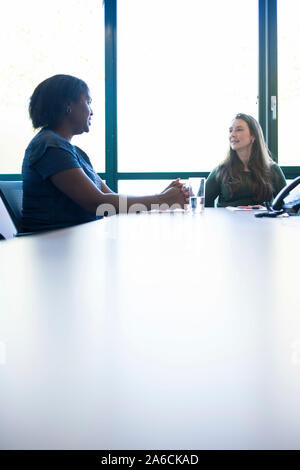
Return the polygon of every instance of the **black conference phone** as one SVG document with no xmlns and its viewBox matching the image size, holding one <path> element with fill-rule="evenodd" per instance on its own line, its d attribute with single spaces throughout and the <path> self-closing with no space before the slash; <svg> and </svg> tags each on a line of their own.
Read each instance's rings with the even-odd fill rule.
<svg viewBox="0 0 300 470">
<path fill-rule="evenodd" d="M 278 194 L 275 198 L 272 204 L 268 203 L 265 203 L 266 208 L 267 206 L 268 211 L 255 214 L 256 217 L 275 217 L 284 213 L 291 215 L 300 215 L 300 187 L 293 193 L 295 194 L 290 194 L 292 190 L 297 187 L 300 183 L 300 175 L 291 182 L 284 187 Z"/>
</svg>

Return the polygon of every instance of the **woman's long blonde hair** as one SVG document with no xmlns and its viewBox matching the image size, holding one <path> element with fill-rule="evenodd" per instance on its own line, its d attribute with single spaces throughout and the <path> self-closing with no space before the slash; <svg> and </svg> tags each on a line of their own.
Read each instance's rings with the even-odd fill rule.
<svg viewBox="0 0 300 470">
<path fill-rule="evenodd" d="M 261 127 L 255 118 L 247 114 L 239 113 L 233 119 L 240 119 L 246 122 L 249 128 L 250 133 L 255 139 L 252 146 L 251 153 L 248 164 L 250 172 L 250 186 L 254 199 L 258 202 L 262 202 L 270 200 L 273 194 L 273 187 L 271 173 L 271 167 L 274 163 L 271 157 L 265 141 Z M 241 176 L 244 168 L 242 161 L 240 160 L 236 151 L 229 147 L 225 160 L 219 166 L 217 172 L 217 176 L 222 183 L 228 185 L 232 194 L 239 190 L 242 180 Z"/>
</svg>

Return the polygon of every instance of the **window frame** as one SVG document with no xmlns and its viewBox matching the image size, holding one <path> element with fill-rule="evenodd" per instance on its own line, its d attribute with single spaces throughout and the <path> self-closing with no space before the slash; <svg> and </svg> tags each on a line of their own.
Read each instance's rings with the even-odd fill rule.
<svg viewBox="0 0 300 470">
<path fill-rule="evenodd" d="M 118 192 L 118 180 L 153 180 L 181 178 L 185 179 L 191 176 L 207 177 L 209 173 L 201 171 L 189 172 L 174 172 L 171 168 L 169 172 L 118 172 L 118 129 L 117 106 L 117 0 L 103 0 L 105 31 L 105 172 L 99 174 L 113 191 Z M 268 146 L 275 161 L 278 162 L 278 74 L 277 51 L 277 0 L 258 0 L 258 30 L 259 38 L 258 45 L 258 116 Z M 292 179 L 300 175 L 300 166 L 281 166 L 287 179 Z M 15 174 L 1 174 L 0 180 L 21 180 L 23 175 Z M 276 119 L 272 119 L 271 100 L 272 95 L 276 97 L 277 105 L 277 112 Z"/>
</svg>

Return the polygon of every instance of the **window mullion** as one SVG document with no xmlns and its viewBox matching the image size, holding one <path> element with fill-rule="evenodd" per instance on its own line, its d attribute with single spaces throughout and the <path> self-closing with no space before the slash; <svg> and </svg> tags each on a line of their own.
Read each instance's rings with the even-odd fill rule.
<svg viewBox="0 0 300 470">
<path fill-rule="evenodd" d="M 117 192 L 118 188 L 117 173 L 117 0 L 105 0 L 104 4 L 105 14 L 105 135 L 106 141 L 105 145 L 106 151 L 105 165 L 106 177 L 106 182 L 111 189 Z"/>
<path fill-rule="evenodd" d="M 275 161 L 278 161 L 278 82 L 277 59 L 277 0 L 259 0 L 259 120 L 263 130 L 267 144 Z M 276 110 L 272 112 L 272 101 L 276 100 Z"/>
</svg>

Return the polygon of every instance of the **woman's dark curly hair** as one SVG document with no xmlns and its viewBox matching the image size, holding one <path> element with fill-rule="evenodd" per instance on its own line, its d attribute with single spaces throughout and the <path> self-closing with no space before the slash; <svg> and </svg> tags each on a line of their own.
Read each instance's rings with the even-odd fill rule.
<svg viewBox="0 0 300 470">
<path fill-rule="evenodd" d="M 60 75 L 55 75 L 45 80 L 38 85 L 31 96 L 29 106 L 29 114 L 34 128 L 48 127 L 54 129 L 58 126 L 62 118 L 67 111 L 67 107 L 70 102 L 76 102 L 82 94 L 88 92 L 88 87 L 86 83 L 80 79 L 70 75 L 58 74 Z"/>
</svg>

